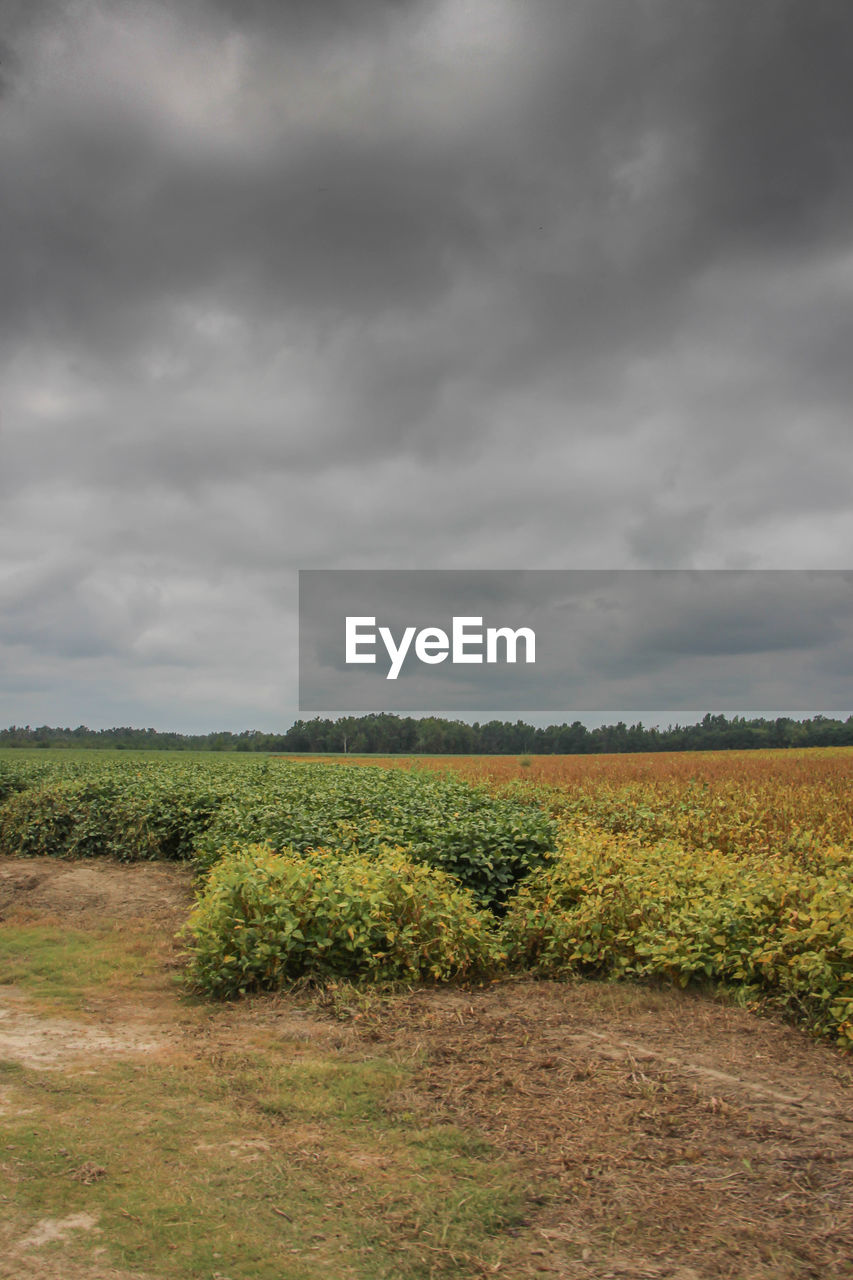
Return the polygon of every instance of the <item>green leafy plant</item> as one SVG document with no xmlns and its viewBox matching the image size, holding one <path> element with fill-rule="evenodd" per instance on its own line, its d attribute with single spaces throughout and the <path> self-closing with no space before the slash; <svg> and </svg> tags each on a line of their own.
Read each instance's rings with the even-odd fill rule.
<svg viewBox="0 0 853 1280">
<path fill-rule="evenodd" d="M 369 855 L 386 844 L 406 848 L 411 858 L 452 874 L 483 905 L 499 911 L 514 886 L 535 868 L 542 865 L 556 838 L 556 823 L 542 811 L 453 778 L 422 771 L 407 773 L 374 767 L 291 763 L 282 766 L 261 785 L 241 790 L 226 801 L 195 844 L 196 861 L 203 870 L 213 865 L 225 850 L 252 842 L 268 842 L 272 848 L 303 850 L 320 846 Z"/>
<path fill-rule="evenodd" d="M 401 851 L 386 847 L 369 859 L 355 854 L 338 857 L 321 850 L 277 853 L 260 844 L 227 853 L 211 870 L 203 892 L 187 923 L 190 981 L 207 994 L 231 997 L 251 990 L 276 988 L 298 978 L 339 976 L 377 980 L 445 980 L 486 971 L 499 961 L 492 918 L 477 909 L 471 896 L 443 872 L 413 862 Z"/>
</svg>

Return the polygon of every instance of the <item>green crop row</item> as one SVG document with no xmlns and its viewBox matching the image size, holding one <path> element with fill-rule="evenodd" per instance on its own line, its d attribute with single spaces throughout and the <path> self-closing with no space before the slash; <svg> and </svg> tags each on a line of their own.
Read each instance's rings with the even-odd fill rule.
<svg viewBox="0 0 853 1280">
<path fill-rule="evenodd" d="M 253 842 L 267 842 L 273 850 L 328 848 L 371 856 L 384 845 L 404 847 L 413 859 L 449 873 L 473 893 L 481 905 L 499 909 L 517 882 L 542 863 L 545 854 L 554 848 L 557 824 L 540 810 L 489 793 L 486 789 L 428 771 L 405 772 L 366 767 L 293 764 L 272 770 L 267 784 L 224 803 L 196 845 L 196 856 L 202 866 L 216 862 L 224 850 Z"/>
<path fill-rule="evenodd" d="M 453 777 L 426 772 L 405 773 L 378 768 L 274 761 L 231 764 L 133 759 L 101 761 L 88 771 L 76 762 L 59 761 L 53 777 L 40 760 L 32 763 L 31 786 L 20 771 L 0 775 L 8 794 L 0 809 L 0 853 L 22 856 L 48 855 L 70 857 L 111 855 L 126 861 L 154 858 L 191 859 L 201 872 L 213 866 L 227 850 L 253 843 L 265 843 L 274 851 L 325 848 L 369 857 L 384 846 L 404 847 L 412 860 L 448 872 L 473 893 L 480 905 L 499 911 L 515 884 L 537 866 L 554 846 L 556 823 L 539 809 L 501 797 Z"/>
</svg>

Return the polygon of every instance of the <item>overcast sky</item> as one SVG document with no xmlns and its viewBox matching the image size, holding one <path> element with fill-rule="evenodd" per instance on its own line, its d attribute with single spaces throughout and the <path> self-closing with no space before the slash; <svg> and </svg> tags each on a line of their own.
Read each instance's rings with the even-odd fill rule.
<svg viewBox="0 0 853 1280">
<path fill-rule="evenodd" d="M 286 728 L 297 714 L 296 571 L 300 568 L 847 568 L 853 543 L 853 78 L 853 6 L 832 0 L 271 0 L 0 0 L 0 722 L 200 729 Z"/>
</svg>

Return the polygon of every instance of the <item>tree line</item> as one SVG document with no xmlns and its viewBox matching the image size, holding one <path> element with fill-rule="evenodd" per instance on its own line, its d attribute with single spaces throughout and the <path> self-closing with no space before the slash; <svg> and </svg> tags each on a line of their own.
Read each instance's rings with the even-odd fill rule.
<svg viewBox="0 0 853 1280">
<path fill-rule="evenodd" d="M 283 734 L 252 730 L 189 734 L 128 727 L 105 729 L 11 726 L 0 731 L 0 747 L 46 747 L 225 751 L 278 753 L 343 754 L 582 754 L 853 745 L 853 715 L 842 721 L 821 715 L 799 721 L 785 717 L 770 719 L 706 714 L 701 721 L 691 725 L 670 725 L 665 729 L 621 722 L 590 729 L 578 721 L 540 728 L 523 723 L 493 720 L 483 724 L 434 717 L 416 718 L 384 713 L 334 719 L 298 720 Z"/>
</svg>

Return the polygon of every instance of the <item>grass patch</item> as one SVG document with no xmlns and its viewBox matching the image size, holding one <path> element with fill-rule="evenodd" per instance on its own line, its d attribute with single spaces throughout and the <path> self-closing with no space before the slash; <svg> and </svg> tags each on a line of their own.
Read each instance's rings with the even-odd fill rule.
<svg viewBox="0 0 853 1280">
<path fill-rule="evenodd" d="M 109 1266 L 182 1280 L 219 1275 L 232 1280 L 303 1280 L 320 1273 L 334 1280 L 425 1280 L 490 1266 L 499 1260 L 503 1227 L 522 1221 L 527 1203 L 523 1173 L 478 1136 L 458 1127 L 397 1113 L 388 1101 L 410 1086 L 414 1066 L 368 1053 L 344 1054 L 334 1021 L 316 1043 L 292 1023 L 278 1034 L 253 1021 L 236 1034 L 227 1030 L 240 1015 L 231 1006 L 176 999 L 172 944 L 152 923 L 87 928 L 30 920 L 8 924 L 0 937 L 0 964 L 6 981 L 16 986 L 15 1017 L 23 1011 L 37 1029 L 38 1018 L 59 1008 L 66 1019 L 88 1021 L 92 1007 L 107 1004 L 111 1021 L 121 1009 L 155 1024 L 167 1037 L 157 1053 L 120 1059 L 91 1053 L 51 1061 L 49 1070 L 33 1070 L 0 1052 L 0 1100 L 5 1114 L 0 1166 L 0 1196 L 7 1214 L 0 1230 L 0 1275 L 19 1275 L 31 1254 L 44 1267 Z M 72 1225 L 61 1238 L 31 1241 L 47 1219 Z M 338 993 L 350 1018 L 357 992 L 343 983 Z"/>
<path fill-rule="evenodd" d="M 192 1057 L 149 1065 L 111 1064 L 91 1075 L 15 1070 L 11 1074 L 19 1118 L 7 1126 L 2 1181 L 21 1222 L 86 1213 L 97 1218 L 97 1234 L 43 1245 L 39 1256 L 69 1259 L 90 1256 L 94 1240 L 113 1266 L 167 1273 L 178 1280 L 219 1273 L 235 1280 L 301 1280 L 315 1269 L 336 1278 L 412 1278 L 455 1274 L 461 1260 L 495 1258 L 494 1233 L 523 1217 L 525 1198 L 521 1179 L 488 1146 L 444 1125 L 439 1135 L 387 1119 L 382 1101 L 406 1074 L 383 1059 L 339 1063 L 320 1057 L 293 1066 L 278 1053 L 250 1052 L 230 1059 Z"/>
<path fill-rule="evenodd" d="M 64 1009 L 83 1009 L 92 998 L 131 992 L 144 993 L 154 985 L 162 985 L 162 967 L 171 953 L 171 945 L 152 929 L 134 925 L 113 926 L 95 930 L 39 923 L 21 924 L 5 924 L 0 936 L 0 967 L 4 983 L 14 984 L 38 1000 L 43 1008 L 53 1006 Z"/>
</svg>

